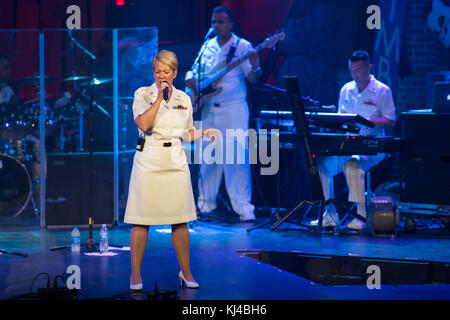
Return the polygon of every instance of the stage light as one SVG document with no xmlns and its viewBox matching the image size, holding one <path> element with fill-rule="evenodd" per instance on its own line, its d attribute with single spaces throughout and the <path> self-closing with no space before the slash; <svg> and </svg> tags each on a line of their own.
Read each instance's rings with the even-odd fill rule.
<svg viewBox="0 0 450 320">
<path fill-rule="evenodd" d="M 124 6 L 125 4 L 125 0 L 115 0 L 116 7 L 117 6 Z"/>
</svg>

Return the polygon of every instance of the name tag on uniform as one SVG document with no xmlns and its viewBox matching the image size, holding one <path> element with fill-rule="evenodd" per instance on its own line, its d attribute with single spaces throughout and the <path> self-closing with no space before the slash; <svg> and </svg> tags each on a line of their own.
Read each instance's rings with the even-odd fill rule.
<svg viewBox="0 0 450 320">
<path fill-rule="evenodd" d="M 178 106 L 173 106 L 173 109 L 178 110 L 187 110 L 187 107 L 180 105 L 176 105 Z"/>
</svg>

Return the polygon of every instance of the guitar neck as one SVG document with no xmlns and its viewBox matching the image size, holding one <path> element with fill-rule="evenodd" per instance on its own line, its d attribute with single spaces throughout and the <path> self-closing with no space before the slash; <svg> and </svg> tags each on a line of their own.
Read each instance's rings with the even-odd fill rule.
<svg viewBox="0 0 450 320">
<path fill-rule="evenodd" d="M 222 69 L 227 69 L 227 72 L 230 71 L 241 64 L 250 57 L 250 55 L 261 50 L 262 48 L 262 43 L 260 44 L 254 48 L 254 52 L 252 51 L 250 51 L 245 54 L 241 57 L 234 61 L 228 64 Z M 221 71 L 220 69 L 219 73 Z"/>
<path fill-rule="evenodd" d="M 245 54 L 241 57 L 228 64 L 210 76 L 201 81 L 201 87 L 202 91 L 205 87 L 206 88 L 216 81 L 222 77 L 227 73 L 235 68 L 241 64 L 250 57 L 250 55 L 261 50 L 262 48 L 262 43 L 260 44 L 254 48 L 254 52 L 250 51 Z"/>
</svg>

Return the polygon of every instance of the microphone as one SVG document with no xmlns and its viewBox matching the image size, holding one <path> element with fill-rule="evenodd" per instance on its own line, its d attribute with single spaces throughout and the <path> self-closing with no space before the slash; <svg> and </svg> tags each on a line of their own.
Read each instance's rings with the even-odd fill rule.
<svg viewBox="0 0 450 320">
<path fill-rule="evenodd" d="M 166 100 L 167 102 L 168 98 L 169 90 L 167 86 L 166 88 L 164 88 L 163 92 L 163 96 L 164 100 Z"/>
<path fill-rule="evenodd" d="M 208 40 L 213 37 L 215 36 L 215 32 L 213 27 L 210 27 L 210 28 L 207 33 L 204 39 L 204 41 Z"/>
</svg>

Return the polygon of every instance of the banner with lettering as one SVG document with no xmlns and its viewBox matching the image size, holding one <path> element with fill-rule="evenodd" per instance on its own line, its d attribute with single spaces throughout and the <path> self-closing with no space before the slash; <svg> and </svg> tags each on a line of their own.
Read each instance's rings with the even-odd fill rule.
<svg viewBox="0 0 450 320">
<path fill-rule="evenodd" d="M 374 47 L 374 51 L 372 55 L 372 63 L 374 67 L 374 74 L 377 79 L 390 87 L 395 98 L 398 84 L 398 73 L 401 54 L 402 52 L 401 48 L 403 40 L 404 30 L 407 8 L 407 0 L 380 0 L 379 4 L 381 20 L 380 24 L 380 28 L 376 30 Z"/>
</svg>

